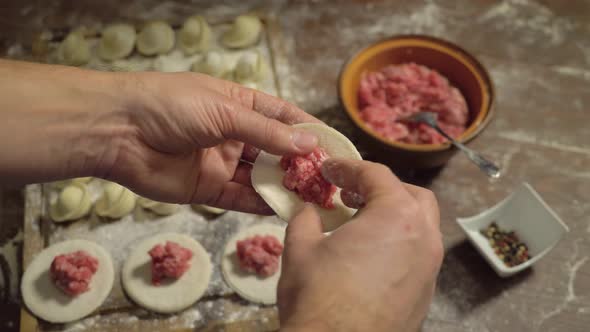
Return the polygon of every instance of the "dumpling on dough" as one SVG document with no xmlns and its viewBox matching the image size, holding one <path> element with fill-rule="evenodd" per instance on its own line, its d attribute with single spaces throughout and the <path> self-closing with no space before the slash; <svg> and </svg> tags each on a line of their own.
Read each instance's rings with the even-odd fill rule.
<svg viewBox="0 0 590 332">
<path fill-rule="evenodd" d="M 251 46 L 258 42 L 262 31 L 262 23 L 259 17 L 251 15 L 240 15 L 235 19 L 231 28 L 223 34 L 221 41 L 226 47 L 233 48 L 243 48 Z"/>
<path fill-rule="evenodd" d="M 201 59 L 193 64 L 191 68 L 192 71 L 197 72 L 203 73 L 211 76 L 218 77 L 222 77 L 226 74 L 227 70 L 227 65 L 223 57 L 220 53 L 214 51 L 210 51 L 204 55 Z"/>
<path fill-rule="evenodd" d="M 153 21 L 146 24 L 141 30 L 137 38 L 137 49 L 142 54 L 148 56 L 159 54 L 166 54 L 174 47 L 175 41 L 175 34 L 173 29 L 168 23 L 161 21 Z"/>
<path fill-rule="evenodd" d="M 160 202 L 151 200 L 147 198 L 141 197 L 138 200 L 138 204 L 143 208 L 151 211 L 156 214 L 164 216 L 166 215 L 170 215 L 174 213 L 179 209 L 180 205 L 176 204 Z"/>
<path fill-rule="evenodd" d="M 234 77 L 235 81 L 240 83 L 253 82 L 257 82 L 262 80 L 266 74 L 266 65 L 260 52 L 250 52 L 243 55 L 238 61 L 234 70 Z"/>
<path fill-rule="evenodd" d="M 104 185 L 104 190 L 103 194 L 96 203 L 95 208 L 96 212 L 99 216 L 111 218 L 115 219 L 120 218 L 130 213 L 134 209 L 136 201 L 136 195 L 128 189 L 116 183 L 110 182 Z"/>
<path fill-rule="evenodd" d="M 64 188 L 60 193 L 55 203 L 52 204 L 50 208 L 50 216 L 54 222 L 61 222 L 79 219 L 90 212 L 91 204 L 90 197 L 86 187 L 84 184 L 77 182 L 73 182 Z"/>
<path fill-rule="evenodd" d="M 179 45 L 185 54 L 190 55 L 197 53 L 206 51 L 209 49 L 211 37 L 211 30 L 205 18 L 201 16 L 192 16 L 185 21 L 178 35 L 179 41 Z"/>
<path fill-rule="evenodd" d="M 83 65 L 89 62 L 91 56 L 90 51 L 90 47 L 88 42 L 81 31 L 74 31 L 69 33 L 59 47 L 58 56 L 61 63 L 66 65 L 79 66 Z"/>
<path fill-rule="evenodd" d="M 113 24 L 103 29 L 101 39 L 99 43 L 98 53 L 101 58 L 108 61 L 125 58 L 133 51 L 136 39 L 136 32 L 133 26 L 126 24 Z"/>
</svg>

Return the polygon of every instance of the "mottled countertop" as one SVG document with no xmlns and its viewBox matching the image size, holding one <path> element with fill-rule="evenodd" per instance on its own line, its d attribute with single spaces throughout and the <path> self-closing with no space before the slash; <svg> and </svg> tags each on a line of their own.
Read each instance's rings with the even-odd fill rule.
<svg viewBox="0 0 590 332">
<path fill-rule="evenodd" d="M 456 155 L 443 169 L 423 174 L 402 175 L 408 180 L 431 188 L 439 199 L 446 252 L 433 305 L 424 326 L 423 331 L 588 331 L 590 326 L 590 126 L 590 12 L 590 1 L 516 0 L 346 1 L 192 1 L 125 1 L 52 1 L 42 2 L 9 0 L 0 5 L 0 49 L 4 55 L 17 43 L 29 41 L 33 34 L 46 28 L 66 28 L 78 25 L 122 19 L 135 21 L 156 18 L 178 21 L 190 14 L 201 12 L 212 14 L 229 10 L 237 12 L 260 7 L 268 8 L 277 15 L 284 33 L 283 47 L 287 48 L 289 57 L 277 68 L 286 98 L 354 137 L 337 101 L 336 81 L 341 66 L 355 51 L 371 42 L 393 34 L 420 33 L 441 37 L 457 43 L 476 55 L 490 71 L 497 91 L 495 119 L 488 128 L 471 146 L 500 163 L 507 174 L 500 181 L 491 183 L 461 155 Z M 496 203 L 511 192 L 522 181 L 528 181 L 564 220 L 571 230 L 550 253 L 530 270 L 508 279 L 500 279 L 470 245 L 454 221 L 456 217 L 473 215 Z M 17 281 L 14 277 L 20 274 L 16 256 L 20 252 L 19 237 L 23 216 L 23 199 L 20 189 L 5 189 L 0 194 L 0 298 L 0 331 L 18 322 L 18 307 L 14 303 Z"/>
</svg>

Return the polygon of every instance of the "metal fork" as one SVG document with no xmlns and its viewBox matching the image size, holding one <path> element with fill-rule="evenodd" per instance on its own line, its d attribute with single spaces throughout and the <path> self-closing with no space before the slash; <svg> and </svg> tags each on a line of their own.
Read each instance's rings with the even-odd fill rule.
<svg viewBox="0 0 590 332">
<path fill-rule="evenodd" d="M 494 164 L 463 144 L 459 142 L 442 130 L 437 124 L 438 116 L 436 113 L 430 112 L 420 112 L 405 119 L 406 121 L 423 123 L 431 127 L 451 142 L 455 146 L 467 155 L 468 158 L 473 162 L 485 173 L 491 178 L 495 179 L 500 177 L 501 173 L 499 167 Z"/>
</svg>

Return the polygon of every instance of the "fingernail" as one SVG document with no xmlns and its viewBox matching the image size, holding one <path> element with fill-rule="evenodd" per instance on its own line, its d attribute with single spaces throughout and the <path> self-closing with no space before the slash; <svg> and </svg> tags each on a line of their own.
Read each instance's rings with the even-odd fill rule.
<svg viewBox="0 0 590 332">
<path fill-rule="evenodd" d="M 332 158 L 330 158 L 323 162 L 323 163 L 320 170 L 323 177 L 329 182 L 335 184 L 333 183 L 338 183 L 338 180 L 344 175 L 342 175 L 339 167 L 337 161 Z"/>
<path fill-rule="evenodd" d="M 292 140 L 295 146 L 300 150 L 306 151 L 310 151 L 317 146 L 318 140 L 318 138 L 314 135 L 305 131 L 295 131 L 295 132 L 292 136 Z"/>
</svg>

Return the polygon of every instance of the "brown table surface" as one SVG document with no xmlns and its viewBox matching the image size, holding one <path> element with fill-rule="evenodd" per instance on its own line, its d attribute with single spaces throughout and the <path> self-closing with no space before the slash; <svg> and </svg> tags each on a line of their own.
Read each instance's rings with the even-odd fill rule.
<svg viewBox="0 0 590 332">
<path fill-rule="evenodd" d="M 86 1 L 24 1 L 8 0 L 0 4 L 0 49 L 4 55 L 15 42 L 27 42 L 36 31 L 46 28 L 61 28 L 104 21 L 160 18 L 175 21 L 194 13 L 214 13 L 232 7 L 237 12 L 262 6 L 270 8 L 278 14 L 290 49 L 289 66 L 279 67 L 280 80 L 290 92 L 287 98 L 314 114 L 345 131 L 349 128 L 338 105 L 336 83 L 339 70 L 344 61 L 357 50 L 371 42 L 394 34 L 407 33 L 422 33 L 441 37 L 457 43 L 476 55 L 490 71 L 497 90 L 495 119 L 487 130 L 471 145 L 502 165 L 506 174 L 500 182 L 491 183 L 461 155 L 457 155 L 442 170 L 405 178 L 430 188 L 436 193 L 440 203 L 446 255 L 439 279 L 438 289 L 423 331 L 589 331 L 590 327 L 590 129 L 590 85 L 590 1 L 574 0 L 513 0 L 351 1 L 202 1 L 191 4 L 187 1 Z M 456 217 L 473 215 L 501 200 L 522 181 L 530 182 L 570 227 L 570 231 L 556 247 L 530 270 L 508 279 L 499 278 L 469 244 L 454 221 Z M 22 226 L 23 202 L 21 190 L 6 189 L 0 193 L 0 246 L 14 237 Z M 10 290 L 4 287 L 8 257 L 0 256 L 0 266 L 3 270 L 0 296 L 4 297 L 0 309 L 0 331 L 17 324 L 18 307 Z"/>
</svg>

